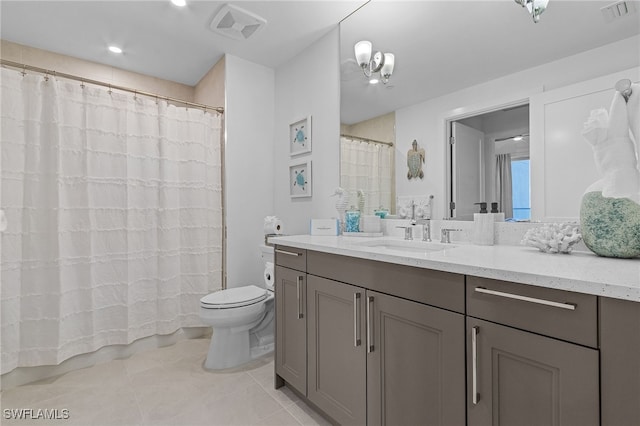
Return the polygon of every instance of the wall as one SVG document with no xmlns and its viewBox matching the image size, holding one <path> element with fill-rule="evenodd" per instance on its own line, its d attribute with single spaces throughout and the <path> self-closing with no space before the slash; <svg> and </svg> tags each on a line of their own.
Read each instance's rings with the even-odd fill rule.
<svg viewBox="0 0 640 426">
<path fill-rule="evenodd" d="M 396 187 L 398 196 L 434 193 L 434 217 L 445 215 L 446 193 L 446 163 L 445 122 L 446 118 L 480 110 L 489 106 L 525 99 L 541 90 L 550 90 L 640 65 L 640 54 L 638 50 L 640 43 L 640 35 L 510 75 L 398 110 L 396 114 L 396 140 L 398 141 L 396 153 Z M 425 179 L 420 181 L 406 179 L 406 154 L 414 138 L 426 149 Z M 538 182 L 532 182 L 532 191 L 535 184 L 540 186 Z"/>
<path fill-rule="evenodd" d="M 274 146 L 275 158 L 275 214 L 282 219 L 287 234 L 309 233 L 309 219 L 336 217 L 337 213 L 334 207 L 334 199 L 329 197 L 339 185 L 339 142 L 340 118 L 339 31 L 337 27 L 293 59 L 277 68 L 275 76 L 275 142 Z M 289 166 L 297 161 L 312 159 L 312 197 L 291 199 L 289 191 Z M 289 154 L 289 125 L 308 115 L 312 115 L 312 153 L 293 158 Z"/>
<path fill-rule="evenodd" d="M 1 39 L 0 52 L 2 59 L 73 75 L 129 88 L 193 102 L 194 98 L 194 88 L 190 86 L 141 74 L 68 56 L 7 41 Z"/>
<path fill-rule="evenodd" d="M 341 124 L 341 134 L 345 134 L 362 138 L 395 143 L 395 112 L 391 112 L 374 118 L 349 125 Z"/>
<path fill-rule="evenodd" d="M 264 269 L 260 255 L 259 245 L 264 243 L 263 230 L 263 218 L 274 213 L 274 70 L 228 54 L 225 60 L 226 109 L 225 114 L 226 137 L 225 154 L 225 208 L 227 232 L 227 257 L 226 261 L 227 287 L 231 288 L 251 284 L 261 284 Z M 288 128 L 287 124 L 283 141 L 287 140 Z M 297 79 L 304 79 L 303 75 Z"/>
<path fill-rule="evenodd" d="M 194 89 L 194 102 L 212 106 L 220 106 L 224 107 L 225 103 L 225 57 L 223 56 L 200 80 L 196 85 Z"/>
</svg>

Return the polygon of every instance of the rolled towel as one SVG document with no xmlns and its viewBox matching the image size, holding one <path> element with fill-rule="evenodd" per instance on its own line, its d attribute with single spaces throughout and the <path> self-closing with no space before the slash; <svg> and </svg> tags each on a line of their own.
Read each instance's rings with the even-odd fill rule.
<svg viewBox="0 0 640 426">
<path fill-rule="evenodd" d="M 620 198 L 627 198 L 640 202 L 640 172 L 638 171 L 634 145 L 629 133 L 629 122 L 627 114 L 627 105 L 622 95 L 616 91 L 613 99 L 608 119 L 605 110 L 594 110 L 583 128 L 583 135 L 593 148 L 596 166 L 599 172 L 603 177 L 600 183 L 595 184 L 589 187 L 588 191 L 593 190 L 594 186 L 602 188 L 603 197 Z M 607 132 L 603 131 L 608 122 Z"/>
<path fill-rule="evenodd" d="M 631 87 L 632 92 L 628 100 L 627 105 L 627 113 L 629 124 L 629 126 L 635 140 L 636 150 L 640 155 L 640 84 L 632 84 Z"/>
</svg>

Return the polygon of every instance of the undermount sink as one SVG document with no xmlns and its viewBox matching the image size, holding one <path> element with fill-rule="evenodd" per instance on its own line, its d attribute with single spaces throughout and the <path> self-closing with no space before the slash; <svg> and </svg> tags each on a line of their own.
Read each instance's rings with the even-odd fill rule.
<svg viewBox="0 0 640 426">
<path fill-rule="evenodd" d="M 440 251 L 457 247 L 458 246 L 449 243 L 429 242 L 418 240 L 403 240 L 388 238 L 371 240 L 355 243 L 360 247 L 367 247 L 391 251 L 399 252 L 422 253 Z"/>
</svg>

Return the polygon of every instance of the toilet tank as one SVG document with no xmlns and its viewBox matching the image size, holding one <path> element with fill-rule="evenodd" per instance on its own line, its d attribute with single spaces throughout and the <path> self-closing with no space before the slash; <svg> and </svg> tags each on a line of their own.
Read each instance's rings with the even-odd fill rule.
<svg viewBox="0 0 640 426">
<path fill-rule="evenodd" d="M 264 263 L 269 262 L 274 263 L 274 249 L 272 246 L 268 246 L 263 244 L 261 246 L 260 244 L 261 257 Z"/>
</svg>

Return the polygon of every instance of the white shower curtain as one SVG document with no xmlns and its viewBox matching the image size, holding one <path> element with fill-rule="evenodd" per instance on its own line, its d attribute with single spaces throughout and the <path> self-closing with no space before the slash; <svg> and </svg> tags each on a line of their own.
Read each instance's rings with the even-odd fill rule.
<svg viewBox="0 0 640 426">
<path fill-rule="evenodd" d="M 2 68 L 1 157 L 2 197 L 0 207 L 5 210 L 10 227 L 2 234 L 1 283 L 1 373 L 23 366 L 55 365 L 75 355 L 94 351 L 106 345 L 125 344 L 146 336 L 171 333 L 182 327 L 201 326 L 198 314 L 200 297 L 221 287 L 222 232 L 220 130 L 220 116 L 195 109 L 171 106 L 165 102 L 91 86 L 81 87 L 80 82 L 26 74 Z"/>
<path fill-rule="evenodd" d="M 506 218 L 513 218 L 513 206 L 512 183 L 511 160 L 511 154 L 498 154 L 494 157 L 496 158 L 495 175 L 495 187 L 496 197 L 499 204 L 499 208 L 501 212 L 504 212 Z"/>
<path fill-rule="evenodd" d="M 374 210 L 382 206 L 390 210 L 395 203 L 393 199 L 393 172 L 394 154 L 393 147 L 385 144 L 371 143 L 341 136 L 341 158 L 340 167 L 341 175 L 340 186 L 349 192 L 351 204 L 357 207 L 357 190 L 364 190 L 365 198 L 364 214 L 373 214 Z"/>
</svg>

